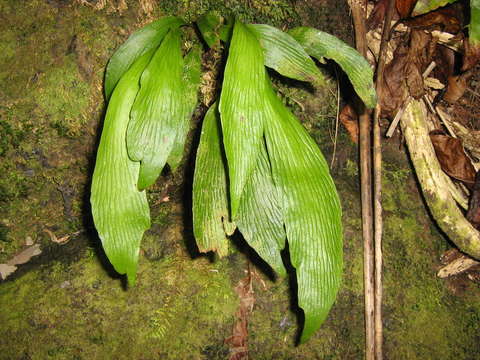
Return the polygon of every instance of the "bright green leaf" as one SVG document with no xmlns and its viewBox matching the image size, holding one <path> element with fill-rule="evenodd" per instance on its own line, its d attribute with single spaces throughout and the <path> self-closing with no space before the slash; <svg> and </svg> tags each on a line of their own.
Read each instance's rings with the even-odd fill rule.
<svg viewBox="0 0 480 360">
<path fill-rule="evenodd" d="M 265 65 L 273 69 L 282 75 L 291 78 L 312 83 L 317 86 L 326 84 L 324 78 L 314 62 L 301 45 L 290 35 L 274 27 L 263 24 L 251 24 L 247 26 L 249 30 L 253 32 L 259 41 L 264 51 L 265 61 Z"/>
<path fill-rule="evenodd" d="M 271 115 L 265 130 L 268 152 L 271 162 L 274 181 L 279 190 L 292 265 L 296 268 L 298 288 L 298 301 L 305 314 L 305 323 L 300 342 L 305 342 L 319 327 L 326 317 L 335 299 L 340 283 L 342 271 L 342 238 L 340 202 L 326 162 L 318 147 L 302 126 L 270 88 L 268 94 Z"/>
<path fill-rule="evenodd" d="M 263 130 L 265 118 L 264 114 L 265 72 L 263 54 L 261 47 L 254 35 L 238 20 L 235 24 L 229 50 L 229 54 L 226 65 L 219 107 L 221 117 L 223 137 L 229 172 L 231 215 L 235 218 L 244 186 L 256 163 L 256 159 L 262 142 Z"/>
<path fill-rule="evenodd" d="M 472 42 L 474 46 L 480 46 L 480 0 L 470 0 L 470 6 L 471 12 L 469 30 L 469 38 L 471 42 Z"/>
<path fill-rule="evenodd" d="M 418 0 L 412 12 L 412 16 L 416 16 L 428 13 L 429 12 L 438 8 L 457 1 L 458 0 Z"/>
<path fill-rule="evenodd" d="M 209 110 L 204 118 L 199 146 L 197 151 L 193 185 L 193 223 L 194 233 L 200 252 L 217 251 L 220 256 L 228 255 L 228 241 L 226 234 L 231 235 L 235 229 L 235 225 L 229 221 L 226 166 L 221 139 L 221 128 L 217 104 L 215 103 Z"/>
<path fill-rule="evenodd" d="M 285 246 L 286 233 L 284 228 L 282 214 L 278 199 L 278 193 L 272 178 L 271 168 L 265 146 L 263 144 L 257 160 L 257 165 L 250 179 L 246 184 L 239 208 L 238 215 L 235 221 L 240 231 L 247 242 L 258 254 L 265 261 L 281 276 L 285 276 L 286 272 L 282 260 L 280 252 Z"/>
<path fill-rule="evenodd" d="M 150 227 L 150 220 L 149 209 L 145 192 L 140 192 L 136 185 L 139 172 L 139 163 L 131 161 L 128 156 L 125 144 L 125 136 L 129 119 L 130 110 L 139 89 L 139 78 L 153 54 L 152 50 L 139 58 L 123 76 L 116 87 L 109 102 L 97 156 L 95 170 L 93 175 L 91 191 L 91 203 L 94 222 L 106 254 L 117 272 L 121 274 L 127 274 L 129 284 L 133 285 L 135 281 L 140 242 L 145 230 Z"/>
<path fill-rule="evenodd" d="M 120 79 L 133 63 L 143 54 L 152 49 L 157 48 L 164 37 L 170 28 L 178 27 L 184 24 L 182 19 L 172 16 L 165 17 L 142 28 L 133 33 L 119 48 L 110 59 L 106 69 L 105 80 L 105 95 L 108 101 L 113 90 Z"/>
<path fill-rule="evenodd" d="M 298 27 L 287 32 L 302 45 L 308 54 L 319 60 L 324 57 L 331 59 L 338 63 L 343 70 L 348 76 L 355 90 L 367 107 L 372 108 L 376 105 L 376 94 L 373 82 L 373 71 L 368 62 L 354 49 L 339 39 L 331 35 L 313 28 L 305 27 Z"/>
<path fill-rule="evenodd" d="M 190 122 L 192 114 L 196 107 L 198 98 L 197 94 L 201 78 L 201 50 L 198 46 L 194 46 L 184 58 L 183 81 L 185 85 L 185 92 L 183 100 L 183 104 L 184 112 L 178 125 L 176 138 L 174 144 L 167 161 L 173 171 L 178 167 L 178 166 L 183 156 L 186 138 L 190 127 Z"/>
<path fill-rule="evenodd" d="M 181 50 L 180 35 L 180 28 L 170 30 L 141 76 L 140 89 L 131 111 L 131 118 L 127 132 L 127 142 L 128 154 L 132 160 L 141 161 L 140 173 L 137 186 L 141 190 L 153 184 L 160 174 L 175 143 L 179 126 L 185 121 L 185 86 L 183 78 L 184 63 Z"/>
</svg>

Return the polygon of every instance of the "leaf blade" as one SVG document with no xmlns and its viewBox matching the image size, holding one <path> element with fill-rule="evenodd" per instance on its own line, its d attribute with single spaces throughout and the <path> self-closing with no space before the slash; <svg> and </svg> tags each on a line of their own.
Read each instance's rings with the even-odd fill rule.
<svg viewBox="0 0 480 360">
<path fill-rule="evenodd" d="M 250 24 L 246 26 L 255 34 L 264 51 L 265 61 L 265 66 L 273 69 L 282 75 L 293 79 L 310 82 L 317 86 L 325 85 L 325 80 L 322 74 L 312 59 L 298 42 L 290 35 L 274 27 L 264 24 Z"/>
<path fill-rule="evenodd" d="M 338 63 L 342 69 L 348 76 L 355 90 L 367 107 L 372 108 L 375 106 L 377 99 L 375 89 L 373 82 L 373 71 L 367 61 L 354 49 L 339 39 L 329 34 L 310 27 L 298 27 L 287 32 L 300 43 L 308 54 L 320 60 L 323 57 L 331 59 Z"/>
<path fill-rule="evenodd" d="M 305 314 L 305 323 L 300 342 L 305 342 L 320 326 L 327 316 L 336 296 L 340 283 L 343 263 L 342 247 L 341 208 L 334 184 L 329 173 L 327 164 L 316 144 L 303 127 L 282 103 L 271 88 L 268 93 L 270 110 L 272 115 L 266 126 L 266 134 L 267 146 L 271 161 L 274 180 L 281 194 L 283 214 L 292 264 L 296 268 L 298 287 L 298 301 Z"/>
<path fill-rule="evenodd" d="M 262 259 L 268 263 L 275 272 L 281 276 L 286 276 L 286 271 L 280 253 L 285 246 L 286 235 L 283 224 L 283 219 L 280 204 L 279 205 L 277 190 L 273 181 L 268 155 L 264 144 L 262 144 L 262 148 L 259 154 L 256 167 L 250 179 L 245 186 L 244 192 L 241 200 L 238 215 L 235 221 L 240 231 L 249 245 L 253 248 Z"/>
<path fill-rule="evenodd" d="M 106 113 L 105 122 L 97 154 L 96 163 L 91 186 L 91 203 L 94 222 L 106 254 L 116 271 L 121 274 L 126 274 L 130 285 L 135 283 L 140 242 L 145 230 L 150 227 L 150 214 L 145 192 L 138 191 L 136 185 L 139 169 L 139 164 L 130 160 L 125 144 L 125 136 L 129 119 L 129 112 L 139 88 L 138 83 L 143 70 L 154 52 L 150 51 L 139 58 L 123 76 L 113 93 Z"/>
<path fill-rule="evenodd" d="M 164 166 L 173 147 L 177 136 L 178 125 L 184 120 L 183 109 L 184 98 L 183 67 L 183 59 L 181 51 L 180 34 L 180 28 L 170 30 L 157 50 L 142 75 L 140 81 L 140 89 L 131 110 L 131 118 L 127 131 L 127 147 L 130 158 L 135 161 L 141 161 L 140 172 L 137 186 L 141 191 L 155 182 Z"/>
<path fill-rule="evenodd" d="M 193 208 L 193 221 L 194 235 L 200 252 L 217 251 L 220 257 L 227 255 L 229 248 L 227 234 L 231 235 L 235 229 L 235 225 L 229 221 L 227 176 L 226 167 L 221 140 L 221 127 L 217 103 L 214 103 L 208 111 L 203 121 L 201 137 L 197 152 L 193 184 L 193 194 L 192 198 Z"/>
<path fill-rule="evenodd" d="M 179 17 L 168 16 L 154 22 L 134 32 L 116 51 L 109 60 L 106 70 L 104 87 L 106 99 L 109 99 L 117 83 L 123 75 L 138 58 L 148 51 L 158 46 L 168 31 L 170 27 L 177 27 L 185 23 Z"/>
<path fill-rule="evenodd" d="M 263 97 L 265 82 L 265 73 L 263 55 L 260 45 L 253 34 L 240 22 L 236 20 L 225 70 L 219 106 L 221 118 L 223 138 L 229 171 L 231 215 L 235 218 L 239 205 L 244 186 L 256 163 L 256 158 L 261 145 L 265 115 L 263 111 L 264 105 Z"/>
<path fill-rule="evenodd" d="M 183 81 L 185 85 L 182 109 L 182 113 L 180 116 L 181 121 L 179 123 L 177 129 L 177 134 L 171 151 L 168 157 L 167 161 L 173 171 L 177 168 L 183 156 L 186 139 L 190 126 L 190 120 L 198 102 L 197 93 L 200 85 L 201 75 L 201 51 L 199 46 L 194 46 L 184 58 Z"/>
</svg>

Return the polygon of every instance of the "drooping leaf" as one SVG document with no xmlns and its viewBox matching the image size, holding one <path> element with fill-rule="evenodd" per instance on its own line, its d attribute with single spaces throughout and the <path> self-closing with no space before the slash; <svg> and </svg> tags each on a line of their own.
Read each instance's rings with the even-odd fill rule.
<svg viewBox="0 0 480 360">
<path fill-rule="evenodd" d="M 298 302 L 305 314 L 305 323 L 300 342 L 305 342 L 319 327 L 326 317 L 335 299 L 340 283 L 342 271 L 342 238 L 340 202 L 326 162 L 318 147 L 303 127 L 282 103 L 270 88 L 268 94 L 271 115 L 265 129 L 268 152 L 272 166 L 274 180 L 281 194 L 283 214 L 292 264 L 296 269 L 298 288 Z"/>
<path fill-rule="evenodd" d="M 122 44 L 110 59 L 106 69 L 105 80 L 105 95 L 108 101 L 114 88 L 122 76 L 139 57 L 151 49 L 157 48 L 170 28 L 178 27 L 184 24 L 183 20 L 177 17 L 169 16 L 156 21 L 136 31 L 128 38 L 126 42 Z"/>
<path fill-rule="evenodd" d="M 239 208 L 238 215 L 235 221 L 240 231 L 249 245 L 281 276 L 285 276 L 286 272 L 281 257 L 280 252 L 285 246 L 286 233 L 283 224 L 282 214 L 278 198 L 278 192 L 273 181 L 268 155 L 263 144 L 257 160 L 257 164 L 250 179 L 246 184 Z"/>
<path fill-rule="evenodd" d="M 177 128 L 177 135 L 174 144 L 167 161 L 173 171 L 178 167 L 178 166 L 182 158 L 184 151 L 186 137 L 190 126 L 190 120 L 197 104 L 198 99 L 197 94 L 200 83 L 201 73 L 201 50 L 199 46 L 194 46 L 184 58 L 183 81 L 185 85 L 185 92 L 183 100 L 183 114 Z"/>
<path fill-rule="evenodd" d="M 454 2 L 459 0 L 418 0 L 411 14 L 413 17 L 427 13 L 438 8 Z"/>
<path fill-rule="evenodd" d="M 153 50 L 140 57 L 122 77 L 112 94 L 108 107 L 99 147 L 92 181 L 91 198 L 92 211 L 94 222 L 106 254 L 116 271 L 121 274 L 127 274 L 130 286 L 135 283 L 140 242 L 145 230 L 150 227 L 150 214 L 145 192 L 138 190 L 136 185 L 138 177 L 140 164 L 131 160 L 128 156 L 125 141 L 125 137 L 129 119 L 130 110 L 139 89 L 139 78 L 153 55 Z"/>
<path fill-rule="evenodd" d="M 180 35 L 180 29 L 176 28 L 169 31 L 141 76 L 140 89 L 131 110 L 131 118 L 127 132 L 127 142 L 128 154 L 132 160 L 141 161 L 140 173 L 137 186 L 141 190 L 153 184 L 160 174 L 175 143 L 179 126 L 185 121 L 185 85 L 183 79 L 183 71 L 184 63 L 181 50 Z"/>
<path fill-rule="evenodd" d="M 264 51 L 265 61 L 265 65 L 273 69 L 282 75 L 294 79 L 310 82 L 316 86 L 326 84 L 323 75 L 314 62 L 304 49 L 291 35 L 271 26 L 263 24 L 248 24 L 248 29 L 253 32 L 259 41 Z"/>
<path fill-rule="evenodd" d="M 231 215 L 235 218 L 244 187 L 256 163 L 256 159 L 261 145 L 264 125 L 264 101 L 265 71 L 262 48 L 255 37 L 242 22 L 236 21 L 230 46 L 228 59 L 226 65 L 219 107 L 221 117 L 223 138 L 229 171 Z"/>
<path fill-rule="evenodd" d="M 348 76 L 355 90 L 367 107 L 372 108 L 375 106 L 377 100 L 373 80 L 373 71 L 367 61 L 354 49 L 339 39 L 331 35 L 313 28 L 307 27 L 298 27 L 287 32 L 300 43 L 309 55 L 314 57 L 319 60 L 324 57 L 333 60 L 339 64 L 342 69 Z"/>
<path fill-rule="evenodd" d="M 225 158 L 223 152 L 223 146 L 221 142 L 221 128 L 217 104 L 215 103 L 208 111 L 204 118 L 199 146 L 197 151 L 193 185 L 193 225 L 195 238 L 200 252 L 216 251 L 221 256 L 228 255 L 228 241 L 226 234 L 231 235 L 235 230 L 235 224 L 229 221 L 227 176 Z"/>
</svg>

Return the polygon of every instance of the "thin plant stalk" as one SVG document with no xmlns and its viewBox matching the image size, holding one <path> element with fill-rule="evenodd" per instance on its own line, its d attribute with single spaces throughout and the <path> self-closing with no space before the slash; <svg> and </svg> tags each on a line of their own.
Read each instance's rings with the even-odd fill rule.
<svg viewBox="0 0 480 360">
<path fill-rule="evenodd" d="M 362 231 L 364 247 L 364 286 L 365 316 L 365 354 L 366 360 L 374 360 L 375 352 L 375 344 L 374 337 L 375 333 L 374 320 L 374 260 L 373 237 L 372 196 L 371 155 L 371 138 L 370 115 L 363 105 L 359 116 L 360 158 L 362 221 Z M 366 39 L 365 12 L 364 2 L 357 0 L 350 0 L 349 3 L 352 13 L 355 31 L 356 49 L 365 57 L 367 52 Z"/>
</svg>

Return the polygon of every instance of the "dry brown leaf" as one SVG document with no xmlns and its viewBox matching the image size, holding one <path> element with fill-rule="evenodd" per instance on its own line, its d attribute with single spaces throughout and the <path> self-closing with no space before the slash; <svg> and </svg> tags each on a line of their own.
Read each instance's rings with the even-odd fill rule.
<svg viewBox="0 0 480 360">
<path fill-rule="evenodd" d="M 434 131 L 429 134 L 442 170 L 451 177 L 461 181 L 466 185 L 471 187 L 474 183 L 475 179 L 475 170 L 470 160 L 465 153 L 463 147 L 461 140 L 452 137 L 438 131 Z"/>
<path fill-rule="evenodd" d="M 354 143 L 358 143 L 359 137 L 359 133 L 358 116 L 354 109 L 351 105 L 347 104 L 342 110 L 339 115 L 340 122 L 344 125 L 351 139 Z"/>
<path fill-rule="evenodd" d="M 17 267 L 15 266 L 10 265 L 6 264 L 0 264 L 0 277 L 3 281 L 4 280 L 10 275 L 14 272 L 16 271 Z"/>
<path fill-rule="evenodd" d="M 408 94 L 405 82 L 405 68 L 407 60 L 408 50 L 408 45 L 404 42 L 399 44 L 394 53 L 393 59 L 390 63 L 386 65 L 384 73 L 383 80 L 378 92 L 378 97 L 382 111 L 382 116 L 385 117 L 393 118 L 398 110 L 403 104 L 407 98 Z"/>
<path fill-rule="evenodd" d="M 412 11 L 416 4 L 417 0 L 396 0 L 395 5 L 401 19 L 403 19 L 409 17 Z"/>
<path fill-rule="evenodd" d="M 54 242 L 61 245 L 66 244 L 71 237 L 74 236 L 75 236 L 81 233 L 81 231 L 78 231 L 71 234 L 66 235 L 62 237 L 58 238 L 57 237 L 53 232 L 48 229 L 44 229 L 44 233 L 45 231 L 49 236 L 52 242 Z"/>
<path fill-rule="evenodd" d="M 423 72 L 430 63 L 436 48 L 436 40 L 431 35 L 426 33 L 423 31 L 411 31 L 410 46 L 409 49 L 405 75 L 409 93 L 414 99 L 420 99 L 425 93 L 423 79 Z"/>
<path fill-rule="evenodd" d="M 413 29 L 430 30 L 439 30 L 453 34 L 457 34 L 461 29 L 461 22 L 460 18 L 461 16 L 458 9 L 453 7 L 448 7 L 446 8 L 441 8 L 435 11 L 430 12 L 426 14 L 414 17 L 403 21 L 404 24 Z"/>
<path fill-rule="evenodd" d="M 436 40 L 423 31 L 418 31 L 412 30 L 409 38 L 405 37 L 404 41 L 400 43 L 395 51 L 393 59 L 385 68 L 383 80 L 378 92 L 379 101 L 382 109 L 382 116 L 386 117 L 393 118 L 409 96 L 418 99 L 424 95 L 423 72 L 431 61 L 436 45 Z"/>
<path fill-rule="evenodd" d="M 447 89 L 443 97 L 444 100 L 450 103 L 454 103 L 458 101 L 463 95 L 466 90 L 467 86 L 467 77 L 463 75 L 457 75 L 455 76 L 450 76 L 448 79 L 448 84 Z"/>
<path fill-rule="evenodd" d="M 380 0 L 376 2 L 374 7 L 367 20 L 366 25 L 368 30 L 370 30 L 374 29 L 382 23 L 384 22 L 385 15 L 389 0 Z"/>
<path fill-rule="evenodd" d="M 42 253 L 41 249 L 39 244 L 35 244 L 23 250 L 12 258 L 6 264 L 11 266 L 18 265 L 26 263 L 33 257 L 38 255 Z"/>
<path fill-rule="evenodd" d="M 248 359 L 248 315 L 252 312 L 255 300 L 252 284 L 252 277 L 249 271 L 247 276 L 239 281 L 234 291 L 238 294 L 240 301 L 239 307 L 235 315 L 236 317 L 236 321 L 233 328 L 233 335 L 225 340 L 226 344 L 230 345 L 230 351 L 229 360 L 243 360 Z"/>
</svg>

